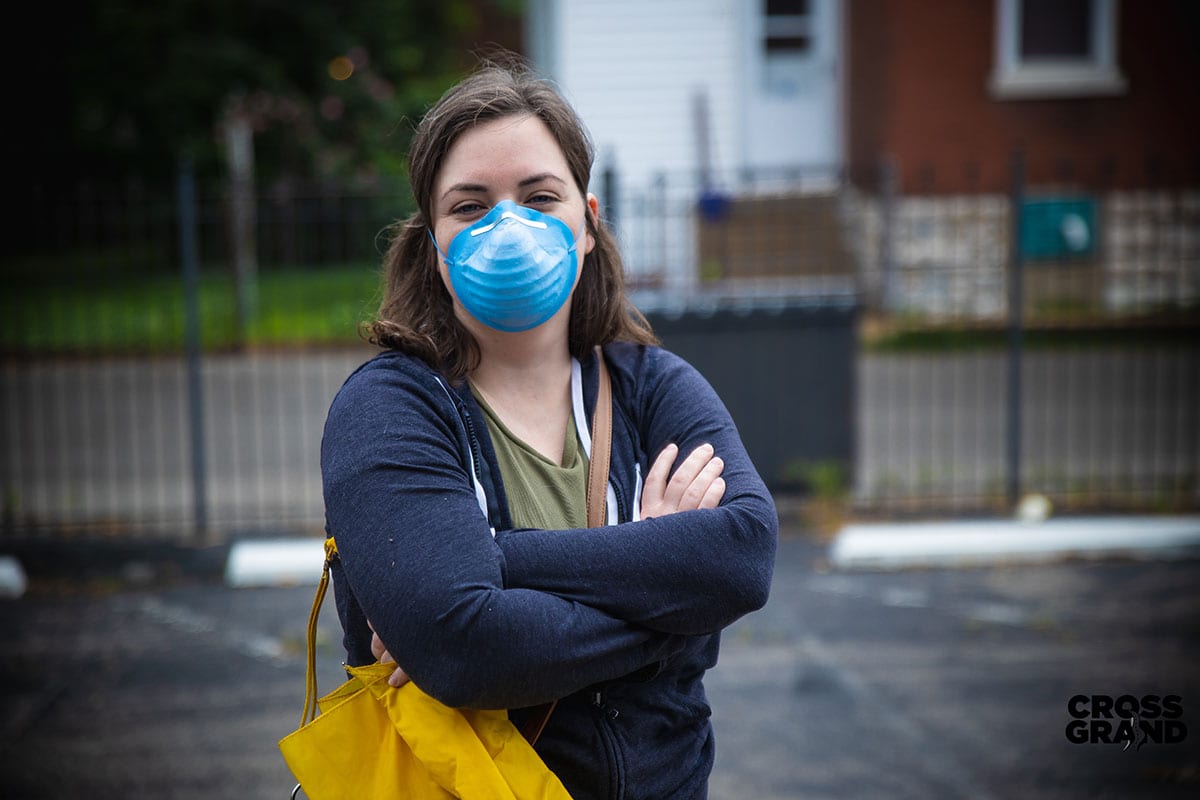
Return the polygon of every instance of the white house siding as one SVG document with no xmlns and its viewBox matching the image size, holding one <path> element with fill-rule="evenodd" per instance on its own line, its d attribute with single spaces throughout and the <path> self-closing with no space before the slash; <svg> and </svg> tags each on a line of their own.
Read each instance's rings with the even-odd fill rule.
<svg viewBox="0 0 1200 800">
<path fill-rule="evenodd" d="M 606 168 L 617 171 L 620 199 L 602 198 L 616 213 L 618 232 L 634 282 L 656 279 L 672 290 L 686 289 L 695 283 L 695 238 L 693 213 L 699 190 L 697 177 L 701 168 L 729 169 L 742 149 L 741 87 L 744 77 L 745 4 L 739 0 L 542 0 L 530 3 L 531 36 L 544 37 L 531 43 L 531 52 L 580 113 L 595 142 L 598 157 L 592 190 L 601 194 L 601 176 Z M 697 131 L 696 94 L 706 96 L 710 163 L 702 165 Z"/>
</svg>

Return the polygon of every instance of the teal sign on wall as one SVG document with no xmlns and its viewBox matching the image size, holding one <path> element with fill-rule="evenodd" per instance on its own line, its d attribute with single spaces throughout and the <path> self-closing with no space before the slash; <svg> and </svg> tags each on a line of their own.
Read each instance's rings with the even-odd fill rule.
<svg viewBox="0 0 1200 800">
<path fill-rule="evenodd" d="M 1096 212 L 1096 201 L 1087 197 L 1044 197 L 1024 200 L 1021 206 L 1021 223 L 1020 246 L 1023 257 L 1027 260 L 1044 260 L 1082 257 L 1094 253 L 1097 247 Z"/>
</svg>

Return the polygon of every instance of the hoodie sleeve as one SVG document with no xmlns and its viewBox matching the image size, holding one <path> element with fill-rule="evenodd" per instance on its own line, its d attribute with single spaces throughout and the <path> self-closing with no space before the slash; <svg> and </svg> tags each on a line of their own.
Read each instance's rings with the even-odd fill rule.
<svg viewBox="0 0 1200 800">
<path fill-rule="evenodd" d="M 677 443 L 683 456 L 708 441 L 725 463 L 726 492 L 720 506 L 603 528 L 565 531 L 519 530 L 498 533 L 496 541 L 505 555 L 507 585 L 537 589 L 596 608 L 623 619 L 659 631 L 691 635 L 716 632 L 740 617 L 766 604 L 774 565 L 778 523 L 774 502 L 746 453 L 732 418 L 710 384 L 687 362 L 660 348 L 645 348 L 633 369 L 626 390 L 632 394 L 636 422 L 646 452 L 653 456 L 669 443 Z"/>
<path fill-rule="evenodd" d="M 685 638 L 656 632 L 575 600 L 528 587 L 506 586 L 504 556 L 478 506 L 462 448 L 456 411 L 431 374 L 416 375 L 397 368 L 363 368 L 349 379 L 332 402 L 324 432 L 321 457 L 328 533 L 337 538 L 342 570 L 358 603 L 400 665 L 422 689 L 449 706 L 489 708 L 521 707 L 563 696 L 591 684 L 623 676 L 678 652 L 686 642 Z"/>
</svg>

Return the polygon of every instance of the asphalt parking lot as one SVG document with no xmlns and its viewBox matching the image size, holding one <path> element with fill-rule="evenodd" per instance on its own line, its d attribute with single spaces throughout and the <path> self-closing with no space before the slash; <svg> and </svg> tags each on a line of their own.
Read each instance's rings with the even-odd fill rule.
<svg viewBox="0 0 1200 800">
<path fill-rule="evenodd" d="M 727 630 L 720 664 L 707 678 L 719 751 L 709 794 L 715 800 L 806 798 L 1191 798 L 1200 789 L 1200 559 L 1188 556 L 1154 560 L 1119 558 L 971 568 L 841 571 L 829 567 L 827 544 L 794 534 L 782 540 L 770 603 Z M 97 563 L 84 574 L 53 574 L 34 556 L 30 591 L 21 599 L 0 601 L 0 798 L 287 798 L 293 783 L 275 745 L 299 720 L 303 698 L 303 632 L 313 587 L 228 589 L 213 567 L 213 554 L 198 554 L 202 567 L 175 564 L 170 549 L 140 558 L 125 551 L 108 569 Z M 1075 710 L 1104 709 L 1095 697 L 1178 697 L 1176 723 L 1159 738 L 1180 740 L 1076 744 L 1068 739 L 1069 703 L 1078 694 L 1089 699 Z M 340 680 L 337 621 L 328 601 L 320 625 L 320 679 L 323 690 Z M 1152 733 L 1157 719 L 1149 702 L 1143 715 Z M 1119 726 L 1119 716 L 1097 721 Z"/>
</svg>

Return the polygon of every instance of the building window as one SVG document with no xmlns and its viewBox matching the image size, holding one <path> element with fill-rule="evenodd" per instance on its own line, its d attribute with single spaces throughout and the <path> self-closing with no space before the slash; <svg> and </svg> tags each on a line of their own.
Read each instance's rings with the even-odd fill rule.
<svg viewBox="0 0 1200 800">
<path fill-rule="evenodd" d="M 993 96 L 1004 99 L 1061 98 L 1120 94 L 1126 89 L 1126 81 L 1117 64 L 1117 0 L 996 0 L 995 66 L 989 83 Z"/>
<path fill-rule="evenodd" d="M 764 88 L 771 94 L 787 96 L 796 94 L 802 87 L 803 65 L 809 60 L 812 50 L 813 20 L 809 0 L 764 0 L 763 53 L 764 72 L 763 77 Z"/>
</svg>

